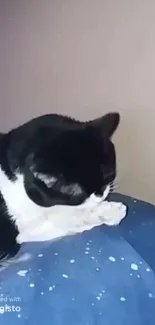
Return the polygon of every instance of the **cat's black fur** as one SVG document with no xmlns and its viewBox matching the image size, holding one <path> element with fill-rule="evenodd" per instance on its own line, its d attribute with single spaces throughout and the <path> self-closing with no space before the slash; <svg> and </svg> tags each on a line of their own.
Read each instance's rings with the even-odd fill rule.
<svg viewBox="0 0 155 325">
<path fill-rule="evenodd" d="M 101 118 L 86 123 L 77 121 L 70 118 L 58 115 L 47 115 L 39 117 L 5 134 L 0 134 L 0 166 L 10 180 L 15 182 L 16 178 L 16 172 L 24 174 L 25 188 L 28 196 L 36 203 L 41 206 L 48 207 L 57 204 L 74 205 L 81 204 L 90 194 L 94 193 L 101 194 L 107 184 L 113 181 L 116 175 L 116 162 L 114 146 L 111 141 L 111 136 L 118 126 L 119 120 L 119 113 L 110 113 Z M 2 252 L 2 257 L 7 254 L 11 256 L 17 253 L 19 246 L 16 242 L 16 237 L 19 231 L 10 220 L 7 210 L 6 204 L 0 192 L 0 252 Z M 58 178 L 52 187 L 47 187 L 46 184 L 37 177 L 37 173 L 40 173 Z M 71 190 L 73 184 L 79 184 L 81 190 L 77 193 Z M 62 191 L 63 186 L 69 190 Z"/>
</svg>

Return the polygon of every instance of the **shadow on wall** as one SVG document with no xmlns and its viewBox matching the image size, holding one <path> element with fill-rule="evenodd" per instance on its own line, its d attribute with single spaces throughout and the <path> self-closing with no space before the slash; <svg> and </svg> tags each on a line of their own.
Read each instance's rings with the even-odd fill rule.
<svg viewBox="0 0 155 325">
<path fill-rule="evenodd" d="M 148 115 L 147 111 L 140 108 L 132 110 L 129 109 L 120 111 L 121 117 L 121 121 L 120 126 L 114 138 L 114 142 L 116 146 L 117 154 L 118 170 L 118 174 L 116 182 L 119 186 L 119 192 L 133 196 L 150 202 L 155 204 L 155 162 L 154 139 L 154 115 L 153 110 L 150 110 L 151 114 Z"/>
</svg>

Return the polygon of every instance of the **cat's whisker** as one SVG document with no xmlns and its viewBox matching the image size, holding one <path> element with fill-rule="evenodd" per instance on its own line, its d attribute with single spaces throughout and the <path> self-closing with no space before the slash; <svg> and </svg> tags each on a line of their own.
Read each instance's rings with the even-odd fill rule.
<svg viewBox="0 0 155 325">
<path fill-rule="evenodd" d="M 119 187 L 120 189 L 120 185 L 118 183 L 114 183 L 116 182 L 114 181 L 110 183 L 110 193 L 111 193 L 116 190 L 118 190 Z"/>
<path fill-rule="evenodd" d="M 8 257 L 9 257 L 9 254 L 8 254 L 4 256 L 4 253 L 3 253 L 0 255 L 0 267 L 3 266 L 4 261 L 7 260 Z M 1 259 L 2 256 L 3 258 Z M 4 257 L 3 256 L 4 256 Z"/>
<path fill-rule="evenodd" d="M 113 184 L 109 187 L 111 188 L 120 187 L 120 185 L 118 184 Z"/>
<path fill-rule="evenodd" d="M 114 180 L 110 182 L 109 185 L 118 185 L 120 182 L 117 181 L 119 180 Z"/>
<path fill-rule="evenodd" d="M 113 187 L 115 188 L 110 188 L 110 192 L 108 193 L 112 193 L 120 188 L 121 187 Z"/>
<path fill-rule="evenodd" d="M 111 184 L 110 187 L 111 188 L 119 186 L 119 184 Z"/>
</svg>

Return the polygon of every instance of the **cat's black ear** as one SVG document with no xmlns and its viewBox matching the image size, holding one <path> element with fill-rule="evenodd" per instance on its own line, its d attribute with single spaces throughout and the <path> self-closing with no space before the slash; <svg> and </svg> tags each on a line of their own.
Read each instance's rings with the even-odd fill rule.
<svg viewBox="0 0 155 325">
<path fill-rule="evenodd" d="M 102 136 L 106 137 L 111 138 L 114 133 L 116 130 L 118 126 L 120 121 L 120 117 L 119 113 L 108 113 L 102 117 L 94 120 L 93 122 L 92 120 L 92 125 L 97 129 L 99 130 L 102 135 Z"/>
</svg>

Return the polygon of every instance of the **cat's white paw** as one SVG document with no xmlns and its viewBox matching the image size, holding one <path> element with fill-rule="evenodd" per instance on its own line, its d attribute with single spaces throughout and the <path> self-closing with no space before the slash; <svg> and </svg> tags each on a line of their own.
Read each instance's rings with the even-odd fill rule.
<svg viewBox="0 0 155 325">
<path fill-rule="evenodd" d="M 110 226 L 117 225 L 123 220 L 126 215 L 127 209 L 125 205 L 121 203 L 113 202 L 103 202 L 97 207 L 96 211 L 99 215 L 99 217 L 102 223 Z"/>
<path fill-rule="evenodd" d="M 22 235 L 20 234 L 18 234 L 16 238 L 17 243 L 20 244 L 21 244 L 25 241 Z"/>
</svg>

